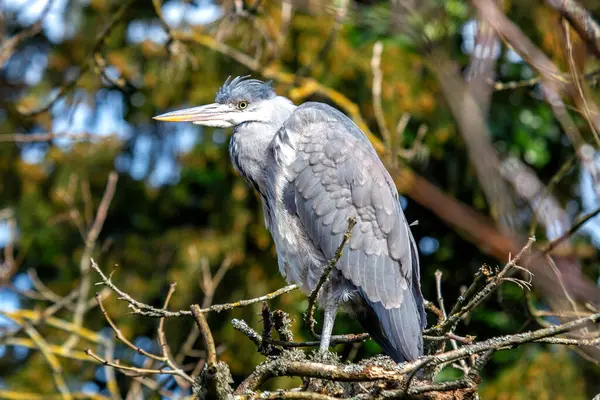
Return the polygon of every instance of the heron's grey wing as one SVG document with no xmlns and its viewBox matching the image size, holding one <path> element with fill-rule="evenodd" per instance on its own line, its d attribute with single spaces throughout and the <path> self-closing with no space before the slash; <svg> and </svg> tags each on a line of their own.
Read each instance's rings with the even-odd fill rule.
<svg viewBox="0 0 600 400">
<path fill-rule="evenodd" d="M 275 156 L 294 188 L 297 213 L 308 235 L 328 259 L 333 258 L 347 228 L 349 217 L 355 217 L 357 221 L 349 243 L 337 265 L 344 276 L 357 286 L 367 301 L 377 308 L 382 307 L 387 310 L 413 308 L 415 321 L 398 321 L 391 318 L 388 331 L 395 330 L 399 333 L 420 338 L 420 330 L 425 322 L 422 298 L 418 287 L 418 263 L 411 233 L 400 206 L 397 192 L 391 178 L 367 138 L 346 116 L 329 106 L 318 103 L 307 103 L 297 108 L 281 129 L 274 143 Z M 404 322 L 405 327 L 392 326 Z"/>
</svg>

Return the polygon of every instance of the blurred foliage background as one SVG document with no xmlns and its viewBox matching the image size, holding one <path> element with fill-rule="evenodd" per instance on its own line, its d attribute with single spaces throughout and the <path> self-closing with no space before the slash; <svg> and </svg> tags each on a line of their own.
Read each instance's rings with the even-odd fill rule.
<svg viewBox="0 0 600 400">
<path fill-rule="evenodd" d="M 52 373 L 43 354 L 11 332 L 19 328 L 19 312 L 43 310 L 50 305 L 47 296 L 61 298 L 78 289 L 87 239 L 111 171 L 119 172 L 116 190 L 92 253 L 105 271 L 114 271 L 113 281 L 137 299 L 161 307 L 171 281 L 178 286 L 169 308 L 184 309 L 193 302 L 209 304 L 203 278 L 207 269 L 214 275 L 224 262 L 228 268 L 211 301 L 216 304 L 260 296 L 286 284 L 277 271 L 274 246 L 264 226 L 259 200 L 234 172 L 228 158 L 228 131 L 152 121 L 152 116 L 177 108 L 210 102 L 227 76 L 246 75 L 273 80 L 276 91 L 298 102 L 311 100 L 350 105 L 345 110 L 387 144 L 386 159 L 390 171 L 412 170 L 479 215 L 501 220 L 490 204 L 473 160 L 486 154 L 471 156 L 452 110 L 453 99 L 444 88 L 443 74 L 456 66 L 459 76 L 469 77 L 475 57 L 492 59 L 491 72 L 479 93 L 492 91 L 484 111 L 489 131 L 485 137 L 500 160 L 519 159 L 545 188 L 576 152 L 535 80 L 507 88 L 491 82 L 524 81 L 539 76 L 534 67 L 496 37 L 487 48 L 475 39 L 481 25 L 476 8 L 465 0 L 431 1 L 420 4 L 367 0 L 325 2 L 313 0 L 276 1 L 142 0 L 0 0 L 0 245 L 4 250 L 0 311 L 0 398 L 11 398 L 17 392 L 56 393 Z M 566 348 L 532 344 L 496 354 L 483 375 L 482 399 L 585 399 L 600 391 L 597 366 Z M 448 301 L 457 297 L 482 264 L 501 264 L 482 244 L 487 238 L 475 240 L 411 197 L 410 183 L 397 179 L 407 219 L 420 222 L 413 229 L 421 254 L 422 282 L 425 298 L 435 299 L 434 271 L 442 270 L 444 295 Z M 543 299 L 507 285 L 459 329 L 481 339 L 538 327 L 527 302 L 543 307 Z M 569 71 L 559 14 L 542 1 L 499 2 L 506 15 L 563 71 Z M 208 315 L 222 360 L 228 363 L 237 382 L 263 359 L 249 340 L 231 327 L 230 320 L 237 317 L 260 327 L 259 305 Z M 41 322 L 37 327 L 48 343 L 60 346 L 71 340 L 71 354 L 60 361 L 69 390 L 93 395 L 108 395 L 106 370 L 77 351 L 94 345 L 83 339 L 73 342 L 70 333 Z M 567 231 L 576 217 L 600 204 L 594 186 L 576 160 L 548 191 L 560 212 L 559 233 Z M 156 350 L 156 319 L 130 315 L 126 305 L 111 294 L 104 302 L 114 322 L 139 347 Z M 596 246 L 600 243 L 600 221 L 594 219 L 572 240 L 571 257 L 577 258 L 584 278 L 595 283 L 599 272 Z M 532 205 L 517 184 L 510 173 L 504 183 L 516 210 L 513 230 L 526 235 L 534 221 Z M 304 294 L 293 292 L 273 300 L 273 306 L 291 313 L 296 338 L 307 338 L 301 315 L 308 305 Z M 591 101 L 598 98 L 593 72 L 599 64 L 573 32 L 576 69 L 591 76 L 583 85 Z M 193 325 L 192 320 L 166 320 L 165 329 L 174 354 L 180 352 Z M 102 288 L 91 286 L 91 305 L 84 318 L 84 327 L 107 338 L 112 334 L 92 295 Z M 381 124 L 373 91 L 373 47 L 381 43 Z M 568 103 L 569 111 L 585 141 L 595 146 L 593 130 L 575 104 Z M 338 348 L 342 355 L 363 358 L 381 351 L 373 342 Z M 144 358 L 117 342 L 116 358 L 141 366 Z M 358 324 L 345 315 L 336 320 L 337 333 L 360 332 Z M 548 224 L 538 223 L 535 233 L 542 242 L 557 237 Z M 192 369 L 203 356 L 189 351 L 181 355 L 183 364 Z M 54 318 L 71 320 L 75 304 L 69 303 Z M 128 393 L 133 380 L 117 373 L 121 393 Z M 175 387 L 173 379 L 162 375 L 156 379 L 167 391 Z M 594 0 L 583 3 L 594 16 L 600 16 L 600 8 Z M 146 388 L 140 398 L 160 396 Z M 400 121 L 407 122 L 401 134 L 394 134 Z M 280 379 L 275 385 L 297 385 Z"/>
</svg>

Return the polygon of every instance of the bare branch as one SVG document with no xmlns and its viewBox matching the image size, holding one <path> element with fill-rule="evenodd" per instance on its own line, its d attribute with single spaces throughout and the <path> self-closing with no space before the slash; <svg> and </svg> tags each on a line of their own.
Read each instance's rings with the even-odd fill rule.
<svg viewBox="0 0 600 400">
<path fill-rule="evenodd" d="M 237 330 L 242 333 L 246 336 L 259 348 L 262 346 L 263 342 L 261 335 L 249 326 L 245 321 L 237 319 L 233 319 L 231 322 L 233 327 Z"/>
<path fill-rule="evenodd" d="M 107 387 L 111 395 L 112 399 L 118 400 L 122 399 L 117 381 L 116 382 L 115 370 L 109 366 L 105 366 L 105 372 L 107 384 Z M 114 362 L 114 350 L 115 350 L 113 341 L 107 341 L 107 345 L 105 347 L 105 357 L 108 362 Z"/>
<path fill-rule="evenodd" d="M 4 247 L 4 261 L 0 263 L 0 282 L 4 282 L 9 281 L 12 277 L 17 271 L 20 263 L 15 261 L 14 254 L 14 248 L 16 237 L 16 220 L 12 215 L 8 220 L 8 229 L 10 236 L 9 240 Z"/>
<path fill-rule="evenodd" d="M 211 331 L 205 318 L 199 306 L 197 305 L 192 305 L 190 308 L 202 337 L 203 337 L 204 342 L 207 353 L 207 357 L 206 362 L 209 367 L 216 366 L 216 362 L 217 362 L 215 346 Z"/>
<path fill-rule="evenodd" d="M 119 295 L 119 299 L 126 301 L 134 314 L 160 318 L 165 317 L 174 317 L 191 316 L 192 312 L 188 310 L 170 311 L 156 308 L 147 304 L 137 301 L 128 294 L 119 289 L 112 281 L 110 276 L 106 276 L 95 261 L 91 258 L 91 266 L 100 276 L 103 281 L 97 284 L 105 285 Z M 255 298 L 247 300 L 241 300 L 237 302 L 215 305 L 202 309 L 197 310 L 202 313 L 213 312 L 219 312 L 238 307 L 242 307 L 272 299 L 281 295 L 297 289 L 299 287 L 296 284 L 283 287 L 274 292 Z"/>
<path fill-rule="evenodd" d="M 118 174 L 113 170 L 109 175 L 105 190 L 102 199 L 98 208 L 94 222 L 87 234 L 85 242 L 85 249 L 80 260 L 80 270 L 81 280 L 79 288 L 79 295 L 74 314 L 73 323 L 77 326 L 82 326 L 86 309 L 86 305 L 91 285 L 91 276 L 89 272 L 90 266 L 90 259 L 99 235 L 101 231 L 107 216 L 109 207 L 115 193 L 118 179 Z M 72 335 L 65 341 L 65 347 L 72 348 L 77 344 L 77 336 Z"/>
<path fill-rule="evenodd" d="M 478 293 L 485 283 L 488 278 L 492 275 L 492 271 L 490 267 L 484 264 L 478 271 L 475 275 L 472 283 L 467 289 L 457 300 L 450 312 L 450 316 L 456 314 L 474 295 Z"/>
<path fill-rule="evenodd" d="M 8 39 L 3 41 L 2 45 L 0 47 L 0 68 L 4 67 L 5 65 L 12 56 L 17 47 L 26 40 L 38 34 L 42 28 L 42 23 L 48 14 L 54 2 L 54 0 L 47 1 L 38 18 L 34 24 Z"/>
<path fill-rule="evenodd" d="M 492 0 L 471 0 L 472 4 L 476 7 L 482 16 L 513 49 L 518 54 L 542 75 L 542 87 L 544 96 L 551 107 L 562 128 L 569 137 L 580 158 L 583 156 L 580 150 L 585 143 L 578 128 L 571 118 L 561 97 L 561 92 L 565 91 L 565 87 L 569 83 L 553 62 L 540 50 L 533 43 L 513 22 L 509 20 Z"/>
<path fill-rule="evenodd" d="M 440 335 L 452 330 L 457 322 L 465 316 L 473 309 L 483 302 L 502 282 L 507 280 L 506 275 L 510 270 L 517 267 L 517 263 L 526 252 L 529 251 L 535 241 L 535 237 L 531 237 L 519 253 L 506 264 L 503 269 L 490 279 L 486 285 L 479 291 L 475 293 L 471 300 L 461 307 L 454 313 L 449 316 L 442 324 L 430 328 L 423 331 L 427 334 Z"/>
<path fill-rule="evenodd" d="M 6 134 L 0 135 L 0 142 L 29 143 L 44 142 L 48 142 L 58 138 L 67 138 L 71 140 L 90 140 L 96 137 L 94 134 L 85 132 L 80 133 L 64 132 L 50 132 L 48 133 L 24 134 Z"/>
<path fill-rule="evenodd" d="M 542 249 L 542 254 L 547 254 L 551 252 L 562 242 L 568 239 L 582 227 L 586 222 L 600 214 L 600 208 L 579 218 L 571 228 L 562 235 L 549 243 Z"/>
<path fill-rule="evenodd" d="M 382 97 L 381 99 L 382 84 L 381 57 L 383 49 L 383 45 L 381 41 L 379 41 L 374 44 L 372 53 L 371 66 L 373 76 L 372 87 L 372 94 L 375 117 L 381 134 L 383 138 L 387 148 L 391 148 L 391 135 L 386 123 L 385 116 L 382 105 Z"/>
<path fill-rule="evenodd" d="M 175 377 L 180 387 L 184 387 L 185 385 L 193 380 L 183 369 L 179 367 L 174 359 L 164 331 L 164 325 L 165 319 L 163 316 L 159 321 L 159 325 L 157 331 L 157 335 L 163 358 L 165 359 L 168 366 L 173 370 L 177 370 L 181 373 L 177 375 Z M 175 290 L 176 284 L 172 283 L 169 288 L 164 304 L 163 309 L 167 309 L 170 300 Z M 181 381 L 180 376 L 185 379 Z"/>
<path fill-rule="evenodd" d="M 447 316 L 445 309 L 441 286 L 442 274 L 441 270 L 436 270 L 435 275 L 436 290 L 437 296 L 438 305 L 441 312 L 444 320 L 448 317 Z"/>
<path fill-rule="evenodd" d="M 44 338 L 40 334 L 29 322 L 22 325 L 24 330 L 30 337 L 42 354 L 51 368 L 54 381 L 56 387 L 64 400 L 69 400 L 73 398 L 67 386 L 63 376 L 63 371 L 59 361 L 53 353 L 48 348 L 48 344 Z"/>
<path fill-rule="evenodd" d="M 115 334 L 118 340 L 136 352 L 142 355 L 163 363 L 166 363 L 167 359 L 163 356 L 158 356 L 152 353 L 148 352 L 141 348 L 135 345 L 126 338 L 117 326 L 112 320 L 108 314 L 98 294 L 96 294 L 96 299 L 101 311 Z"/>
<path fill-rule="evenodd" d="M 104 365 L 112 367 L 119 371 L 130 372 L 143 375 L 165 374 L 172 375 L 177 375 L 187 380 L 191 383 L 194 381 L 186 375 L 182 376 L 180 371 L 165 368 L 155 369 L 134 367 L 120 364 L 118 361 L 110 362 L 104 359 L 95 353 L 90 349 L 86 349 L 85 352 L 86 354 L 95 360 Z"/>
<path fill-rule="evenodd" d="M 547 0 L 546 3 L 561 13 L 578 32 L 580 36 L 586 40 L 598 57 L 600 57 L 600 27 L 589 11 L 588 11 L 575 0 Z"/>
<path fill-rule="evenodd" d="M 291 321 L 288 314 L 281 310 L 274 310 L 273 315 L 274 327 L 278 334 L 280 339 L 285 342 L 291 342 L 294 340 L 292 331 L 291 330 Z"/>
<path fill-rule="evenodd" d="M 596 114 L 598 110 L 592 99 L 588 99 L 583 89 L 580 75 L 575 61 L 574 54 L 573 43 L 571 39 L 571 29 L 567 20 L 563 19 L 561 24 L 562 26 L 566 43 L 566 56 L 569 68 L 576 91 L 572 90 L 570 91 L 574 92 L 572 96 L 579 107 L 583 109 L 583 114 L 589 126 L 597 145 L 600 145 L 600 138 L 597 128 L 600 128 L 600 123 L 598 119 L 593 117 L 590 108 L 593 104 Z"/>
</svg>

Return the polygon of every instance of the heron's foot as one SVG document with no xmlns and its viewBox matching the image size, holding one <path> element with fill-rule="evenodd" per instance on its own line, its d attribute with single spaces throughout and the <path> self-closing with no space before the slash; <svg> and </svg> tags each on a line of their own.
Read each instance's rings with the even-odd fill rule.
<svg viewBox="0 0 600 400">
<path fill-rule="evenodd" d="M 338 307 L 336 303 L 330 302 L 324 309 L 324 313 L 323 328 L 321 334 L 320 341 L 319 352 L 327 352 L 331 341 L 331 337 L 333 329 Z"/>
<path fill-rule="evenodd" d="M 323 335 L 321 335 L 319 349 L 319 353 L 324 353 L 329 351 L 330 341 L 330 334 L 327 338 Z"/>
</svg>

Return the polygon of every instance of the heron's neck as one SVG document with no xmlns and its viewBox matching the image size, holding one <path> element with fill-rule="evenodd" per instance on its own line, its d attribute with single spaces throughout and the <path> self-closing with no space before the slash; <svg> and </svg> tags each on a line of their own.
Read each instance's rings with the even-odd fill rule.
<svg viewBox="0 0 600 400">
<path fill-rule="evenodd" d="M 238 126 L 234 129 L 229 148 L 231 160 L 235 168 L 246 180 L 253 188 L 263 195 L 267 193 L 266 178 L 270 167 L 269 148 L 273 139 L 283 124 L 297 107 L 287 99 L 282 97 L 273 100 L 272 118 L 267 122 L 261 122 L 257 121 L 245 123 Z"/>
</svg>

